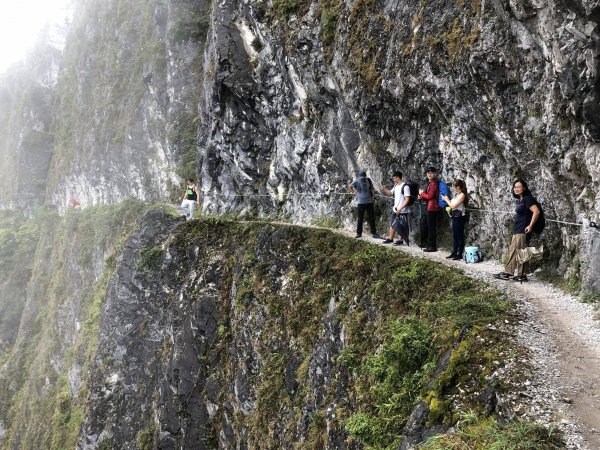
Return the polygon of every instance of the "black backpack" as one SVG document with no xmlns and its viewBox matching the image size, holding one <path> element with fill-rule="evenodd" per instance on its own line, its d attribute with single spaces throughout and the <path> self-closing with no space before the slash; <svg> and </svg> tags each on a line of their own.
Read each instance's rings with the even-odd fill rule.
<svg viewBox="0 0 600 450">
<path fill-rule="evenodd" d="M 535 199 L 535 204 L 539 209 L 540 210 L 540 214 L 538 218 L 533 227 L 533 232 L 537 234 L 541 234 L 545 228 L 546 222 L 544 212 L 540 203 L 536 200 Z"/>
<path fill-rule="evenodd" d="M 410 192 L 410 199 L 406 206 L 408 206 L 412 205 L 416 200 L 419 194 L 419 190 L 418 185 L 416 182 L 408 181 L 402 185 L 401 190 L 403 194 L 404 190 L 404 186 L 408 185 Z"/>
</svg>

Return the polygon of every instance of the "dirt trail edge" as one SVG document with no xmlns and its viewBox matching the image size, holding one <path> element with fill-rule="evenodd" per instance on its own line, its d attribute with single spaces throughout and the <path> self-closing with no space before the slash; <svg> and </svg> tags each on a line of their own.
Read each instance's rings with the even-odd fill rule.
<svg viewBox="0 0 600 450">
<path fill-rule="evenodd" d="M 576 298 L 532 277 L 524 284 L 494 279 L 491 274 L 502 271 L 503 267 L 496 261 L 487 261 L 476 264 L 467 264 L 462 261 L 445 260 L 448 252 L 441 250 L 435 253 L 425 253 L 417 246 L 390 246 L 395 249 L 463 270 L 467 276 L 481 280 L 497 288 L 517 301 L 519 324 L 514 324 L 519 343 L 528 350 L 528 362 L 533 370 L 520 395 L 531 410 L 525 415 L 546 424 L 556 424 L 565 434 L 568 449 L 600 450 L 600 321 L 594 319 L 595 312 L 591 306 L 582 303 Z M 362 239 L 378 245 L 384 245 L 382 240 L 363 237 Z M 354 236 L 350 231 L 338 231 L 343 235 Z"/>
</svg>

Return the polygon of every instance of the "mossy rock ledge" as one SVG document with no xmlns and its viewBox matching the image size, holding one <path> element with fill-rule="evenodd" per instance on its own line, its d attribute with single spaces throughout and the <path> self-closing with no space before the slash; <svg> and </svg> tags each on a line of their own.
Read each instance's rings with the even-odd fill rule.
<svg viewBox="0 0 600 450">
<path fill-rule="evenodd" d="M 476 424 L 502 417 L 495 400 L 509 384 L 492 375 L 499 364 L 506 364 L 515 345 L 496 325 L 511 315 L 512 304 L 496 291 L 459 273 L 402 253 L 349 239 L 329 231 L 258 222 L 243 222 L 209 217 L 187 223 L 159 211 L 152 211 L 126 244 L 115 274 L 108 288 L 100 323 L 98 346 L 92 367 L 88 401 L 79 444 L 86 449 L 109 441 L 132 449 L 142 441 L 149 448 L 407 448 L 453 427 L 466 412 L 477 416 Z M 550 440 L 561 439 L 532 424 L 531 429 Z"/>
</svg>

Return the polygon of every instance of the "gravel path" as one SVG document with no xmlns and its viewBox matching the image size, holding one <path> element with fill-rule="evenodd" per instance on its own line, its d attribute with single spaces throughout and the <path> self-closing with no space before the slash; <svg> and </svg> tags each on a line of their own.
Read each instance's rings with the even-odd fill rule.
<svg viewBox="0 0 600 450">
<path fill-rule="evenodd" d="M 425 253 L 417 246 L 390 246 L 418 257 L 429 259 L 463 270 L 470 277 L 482 280 L 494 286 L 516 301 L 518 322 L 505 324 L 528 352 L 525 361 L 531 369 L 517 397 L 505 399 L 517 413 L 549 425 L 555 425 L 565 433 L 568 449 L 600 450 L 600 322 L 594 319 L 595 312 L 591 306 L 582 303 L 576 298 L 532 277 L 528 283 L 519 283 L 494 279 L 491 274 L 502 271 L 503 267 L 496 261 L 487 261 L 476 264 L 467 264 L 462 261 L 445 260 L 448 252 Z M 362 237 L 375 244 L 382 245 L 382 240 Z M 354 236 L 350 231 L 340 231 L 343 235 Z"/>
</svg>

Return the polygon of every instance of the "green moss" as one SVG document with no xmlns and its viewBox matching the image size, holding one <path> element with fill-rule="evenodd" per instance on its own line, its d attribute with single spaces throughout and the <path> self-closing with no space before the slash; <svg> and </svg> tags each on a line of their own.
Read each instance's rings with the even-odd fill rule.
<svg viewBox="0 0 600 450">
<path fill-rule="evenodd" d="M 169 31 L 174 42 L 180 42 L 192 40 L 195 41 L 205 41 L 210 25 L 210 10 L 211 2 L 201 2 L 202 7 L 199 7 L 197 3 L 193 2 L 180 2 L 176 18 Z"/>
<path fill-rule="evenodd" d="M 155 437 L 155 432 L 154 428 L 147 428 L 138 432 L 136 442 L 137 440 L 137 445 L 139 450 L 151 450 L 155 448 L 155 442 L 154 435 Z"/>
<path fill-rule="evenodd" d="M 447 9 L 447 14 L 440 20 L 438 12 L 439 5 L 429 2 L 420 2 L 421 8 L 413 18 L 409 28 L 410 32 L 405 33 L 406 41 L 400 51 L 402 57 L 411 57 L 415 52 L 424 55 L 431 59 L 438 65 L 446 67 L 454 67 L 463 62 L 469 56 L 469 50 L 479 41 L 480 31 L 479 27 L 481 12 L 481 5 L 480 0 L 466 1 L 457 1 L 456 7 Z"/>
<path fill-rule="evenodd" d="M 263 368 L 257 390 L 257 403 L 253 416 L 251 420 L 252 426 L 250 434 L 250 438 L 253 442 L 262 443 L 266 443 L 275 438 L 274 430 L 279 421 L 278 417 L 274 416 L 273 412 L 278 410 L 280 406 L 288 400 L 285 395 L 284 384 L 284 371 L 287 360 L 286 354 L 280 353 L 270 353 L 264 362 Z M 268 447 L 264 444 L 259 447 Z"/>
<path fill-rule="evenodd" d="M 68 387 L 67 379 L 62 378 L 57 387 L 55 410 L 51 420 L 51 428 L 53 431 L 51 437 L 51 449 L 60 450 L 66 448 L 73 448 L 76 444 L 84 417 L 84 410 L 83 405 L 77 404 Z"/>
<path fill-rule="evenodd" d="M 367 448 L 376 448 L 397 447 L 400 439 L 398 435 L 393 443 L 389 446 L 389 442 L 394 440 L 394 436 L 390 436 L 386 429 L 386 423 L 371 415 L 364 413 L 358 413 L 346 420 L 345 427 L 349 434 L 367 446 Z"/>
<path fill-rule="evenodd" d="M 581 296 L 581 300 L 584 304 L 585 303 L 591 304 L 597 306 L 600 302 L 600 293 L 598 292 L 589 292 L 584 294 Z"/>
<path fill-rule="evenodd" d="M 382 77 L 381 68 L 389 39 L 389 29 L 386 25 L 387 21 L 386 16 L 380 11 L 377 0 L 356 0 L 351 6 L 348 17 L 350 34 L 347 41 L 350 55 L 347 61 L 350 67 L 356 75 L 361 84 L 372 92 L 378 92 L 381 88 L 381 81 Z"/>
<path fill-rule="evenodd" d="M 562 449 L 565 445 L 561 433 L 552 427 L 548 428 L 529 422 L 519 420 L 512 422 L 501 424 L 492 418 L 483 418 L 472 412 L 462 414 L 460 427 L 454 433 L 431 438 L 423 445 L 418 448 L 423 450 L 457 449 L 457 450 L 480 449 L 533 450 L 543 449 L 552 450 Z"/>
<path fill-rule="evenodd" d="M 119 448 L 118 446 L 113 439 L 109 438 L 104 438 L 99 444 L 98 449 L 101 450 L 116 450 Z"/>
<path fill-rule="evenodd" d="M 354 414 L 345 423 L 347 431 L 366 445 L 381 448 L 396 447 L 403 427 L 413 407 L 414 402 L 431 372 L 434 354 L 432 329 L 424 322 L 414 317 L 392 322 L 383 341 L 376 354 L 367 358 L 361 377 L 361 390 L 369 388 L 366 392 L 372 403 L 365 411 Z"/>
<path fill-rule="evenodd" d="M 338 22 L 339 18 L 342 13 L 344 5 L 340 0 L 319 0 L 319 13 L 321 20 L 321 37 L 323 42 L 325 57 L 326 61 L 331 61 L 333 54 L 333 50 L 336 37 Z"/>
<path fill-rule="evenodd" d="M 161 246 L 154 246 L 156 247 L 146 248 L 141 250 L 138 264 L 140 268 L 145 269 L 156 269 L 160 264 L 163 252 Z"/>
<path fill-rule="evenodd" d="M 17 442 L 21 449 L 59 449 L 75 447 L 84 415 L 84 404 L 87 393 L 88 370 L 97 345 L 98 322 L 109 279 L 115 270 L 114 257 L 106 259 L 114 262 L 105 266 L 100 275 L 95 272 L 107 254 L 116 255 L 135 225 L 137 216 L 146 208 L 140 202 L 126 201 L 119 205 L 88 208 L 80 212 L 70 212 L 63 218 L 47 213 L 43 213 L 27 223 L 29 229 L 40 220 L 40 229 L 34 242 L 35 253 L 28 283 L 33 287 L 29 294 L 29 316 L 21 316 L 21 328 L 27 331 L 27 340 L 19 341 L 5 364 L 7 377 L 0 381 L 0 414 L 9 413 L 2 419 L 6 427 L 5 448 L 11 448 Z M 60 308 L 73 301 L 76 296 L 82 327 L 74 343 L 65 343 L 58 328 Z M 77 393 L 72 394 L 65 373 L 57 374 L 53 361 L 68 369 L 77 364 L 82 375 L 81 386 Z"/>
<path fill-rule="evenodd" d="M 477 380 L 470 389 L 462 385 L 467 404 L 475 403 L 476 391 L 486 386 L 492 360 L 502 360 L 500 348 L 509 348 L 504 339 L 484 327 L 505 317 L 512 306 L 499 293 L 456 272 L 421 259 L 414 259 L 400 252 L 343 237 L 329 231 L 256 223 L 247 224 L 210 217 L 186 224 L 175 238 L 174 246 L 199 246 L 212 253 L 215 242 L 244 242 L 235 246 L 225 272 L 232 275 L 232 284 L 224 286 L 223 296 L 235 291 L 237 300 L 226 314 L 222 344 L 243 332 L 247 318 L 260 318 L 262 339 L 254 344 L 261 361 L 252 382 L 257 384 L 256 408 L 247 416 L 241 412 L 235 414 L 234 428 L 248 430 L 250 447 L 269 448 L 277 440 L 278 445 L 294 448 L 296 427 L 282 423 L 282 416 L 295 423 L 306 404 L 316 404 L 316 411 L 321 411 L 335 401 L 339 380 L 330 381 L 317 401 L 308 382 L 314 374 L 311 369 L 314 348 L 327 327 L 324 320 L 333 308 L 336 320 L 344 330 L 344 348 L 330 356 L 335 373 L 343 373 L 345 398 L 338 406 L 343 412 L 327 424 L 328 429 L 346 429 L 351 440 L 373 448 L 395 447 L 411 409 L 418 400 L 425 398 L 432 410 L 432 421 L 450 423 L 456 419 L 455 406 L 450 399 L 457 394 L 457 386 L 470 376 Z M 438 360 L 450 348 L 452 352 L 449 366 L 432 382 L 431 377 Z M 312 443 L 328 442 L 320 421 L 309 426 Z M 225 381 L 237 370 L 225 356 L 221 377 Z M 469 329 L 460 345 L 452 349 L 453 342 L 465 327 Z M 296 381 L 298 390 L 290 391 L 289 379 Z"/>
<path fill-rule="evenodd" d="M 270 14 L 274 17 L 287 20 L 293 14 L 300 10 L 301 7 L 306 3 L 302 0 L 273 0 Z"/>
<path fill-rule="evenodd" d="M 304 448 L 314 450 L 318 450 L 326 448 L 326 434 L 327 424 L 324 412 L 315 412 L 310 415 L 310 423 L 308 431 L 308 436 L 307 441 Z"/>
<path fill-rule="evenodd" d="M 312 220 L 312 225 L 323 228 L 335 229 L 339 229 L 342 225 L 338 219 L 328 216 L 322 216 Z"/>
</svg>

